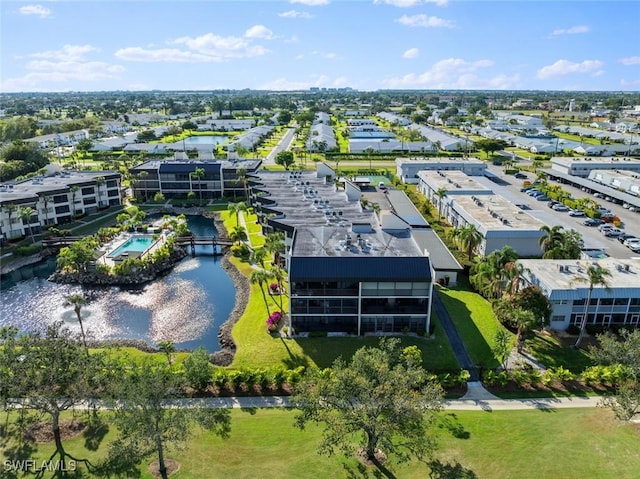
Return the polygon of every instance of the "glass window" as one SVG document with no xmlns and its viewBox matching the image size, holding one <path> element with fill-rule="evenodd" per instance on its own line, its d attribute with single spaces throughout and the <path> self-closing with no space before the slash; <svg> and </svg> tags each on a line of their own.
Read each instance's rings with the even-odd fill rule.
<svg viewBox="0 0 640 479">
<path fill-rule="evenodd" d="M 614 305 L 619 306 L 625 306 L 627 305 L 629 301 L 628 298 L 615 298 L 614 301 Z"/>
</svg>

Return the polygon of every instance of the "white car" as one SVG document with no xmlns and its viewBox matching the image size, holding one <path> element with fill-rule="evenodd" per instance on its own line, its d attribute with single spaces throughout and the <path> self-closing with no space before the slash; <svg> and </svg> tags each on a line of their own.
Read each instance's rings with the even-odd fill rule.
<svg viewBox="0 0 640 479">
<path fill-rule="evenodd" d="M 566 205 L 562 204 L 557 204 L 553 206 L 552 209 L 559 212 L 565 212 L 569 211 L 569 209 Z"/>
<path fill-rule="evenodd" d="M 603 232 L 610 229 L 614 228 L 614 226 L 608 223 L 605 223 L 598 226 L 598 231 Z"/>
<path fill-rule="evenodd" d="M 633 246 L 640 246 L 640 238 L 630 238 L 626 240 L 625 240 L 623 244 L 628 247 L 630 248 Z"/>
<path fill-rule="evenodd" d="M 603 232 L 606 237 L 616 237 L 622 234 L 624 234 L 624 230 L 617 228 L 613 227 L 604 231 Z"/>
<path fill-rule="evenodd" d="M 585 216 L 585 212 L 582 210 L 572 210 L 569 212 L 569 216 L 576 217 L 583 217 Z"/>
</svg>

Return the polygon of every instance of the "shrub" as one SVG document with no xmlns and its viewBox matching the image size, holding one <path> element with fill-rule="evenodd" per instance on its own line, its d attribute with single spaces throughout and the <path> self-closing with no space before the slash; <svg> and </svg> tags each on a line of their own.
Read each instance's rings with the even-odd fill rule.
<svg viewBox="0 0 640 479">
<path fill-rule="evenodd" d="M 203 347 L 199 347 L 192 352 L 184 361 L 185 377 L 189 386 L 199 391 L 205 390 L 212 382 L 212 373 L 213 367 L 209 359 L 209 355 Z"/>
<path fill-rule="evenodd" d="M 28 256 L 36 254 L 43 250 L 43 246 L 39 244 L 34 244 L 30 245 L 17 246 L 13 251 L 14 256 Z"/>
</svg>

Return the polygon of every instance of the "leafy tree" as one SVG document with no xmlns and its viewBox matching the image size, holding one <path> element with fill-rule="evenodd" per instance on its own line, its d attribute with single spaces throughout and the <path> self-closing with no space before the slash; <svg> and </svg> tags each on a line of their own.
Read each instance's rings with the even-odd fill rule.
<svg viewBox="0 0 640 479">
<path fill-rule="evenodd" d="M 156 139 L 156 136 L 153 130 L 144 130 L 140 132 L 139 132 L 136 138 L 136 141 L 142 143 L 152 141 Z"/>
<path fill-rule="evenodd" d="M 192 121 L 188 120 L 184 122 L 183 122 L 181 126 L 183 130 L 196 130 L 198 129 L 198 125 Z"/>
<path fill-rule="evenodd" d="M 603 267 L 598 264 L 593 264 L 588 266 L 586 273 L 588 274 L 586 278 L 580 276 L 573 279 L 578 282 L 588 282 L 589 286 L 587 298 L 585 304 L 585 308 L 580 326 L 580 331 L 574 347 L 578 349 L 583 339 L 585 334 L 588 317 L 588 311 L 590 304 L 594 286 L 602 286 L 609 291 L 609 287 L 607 278 L 611 276 L 611 272 L 606 268 Z"/>
<path fill-rule="evenodd" d="M 97 240 L 93 237 L 85 237 L 80 240 L 73 243 L 66 247 L 61 248 L 57 258 L 57 264 L 58 268 L 71 271 L 72 272 L 85 272 L 90 264 L 95 258 L 95 249 L 97 246 Z"/>
<path fill-rule="evenodd" d="M 502 323 L 509 325 L 516 329 L 516 347 L 518 352 L 521 352 L 526 336 L 537 326 L 537 320 L 533 312 L 519 307 L 514 307 L 512 303 L 511 298 L 507 296 L 494 303 L 494 311 L 498 320 Z"/>
<path fill-rule="evenodd" d="M 171 400 L 182 396 L 183 378 L 172 371 L 168 366 L 148 363 L 140 365 L 133 365 L 124 378 L 114 389 L 114 413 L 113 420 L 120 432 L 119 438 L 115 441 L 110 455 L 112 460 L 119 461 L 118 455 L 125 449 L 133 462 L 156 453 L 158 459 L 160 476 L 164 479 L 168 478 L 165 457 L 166 447 L 182 448 L 192 432 L 192 426 L 196 424 L 222 437 L 227 437 L 230 431 L 230 410 L 211 408 L 191 408 L 173 407 Z"/>
<path fill-rule="evenodd" d="M 85 296 L 81 294 L 74 293 L 65 297 L 64 306 L 68 307 L 72 306 L 76 315 L 81 331 L 81 336 L 84 347 L 88 356 L 88 349 L 86 341 L 86 336 L 83 323 L 81 311 L 82 307 L 87 303 Z"/>
<path fill-rule="evenodd" d="M 474 142 L 475 147 L 479 150 L 484 151 L 487 157 L 496 151 L 502 150 L 509 145 L 503 140 L 488 138 L 484 138 Z"/>
<path fill-rule="evenodd" d="M 288 110 L 281 110 L 278 115 L 277 120 L 280 125 L 286 125 L 291 121 L 292 117 L 292 113 Z"/>
<path fill-rule="evenodd" d="M 284 166 L 285 170 L 288 170 L 295 160 L 292 151 L 281 151 L 276 154 L 275 158 L 275 162 L 277 165 Z"/>
<path fill-rule="evenodd" d="M 47 165 L 49 161 L 47 154 L 38 147 L 37 143 L 27 142 L 20 140 L 15 140 L 14 142 L 4 145 L 0 150 L 0 181 L 6 181 L 28 173 L 35 172 Z"/>
<path fill-rule="evenodd" d="M 539 286 L 531 285 L 526 287 L 512 295 L 513 304 L 518 307 L 532 312 L 541 326 L 547 325 L 552 312 L 551 303 Z"/>
<path fill-rule="evenodd" d="M 5 409 L 17 409 L 26 415 L 46 416 L 54 438 L 55 449 L 48 460 L 57 462 L 61 466 L 56 475 L 63 478 L 62 471 L 68 470 L 67 461 L 72 460 L 85 465 L 91 473 L 93 466 L 88 460 L 75 457 L 65 449 L 60 427 L 61 413 L 86 404 L 87 398 L 94 396 L 97 391 L 104 390 L 111 382 L 117 382 L 114 378 L 119 370 L 115 365 L 108 364 L 102 354 L 87 355 L 81 343 L 67 330 L 61 328 L 61 322 L 48 327 L 43 336 L 39 332 L 17 336 L 17 328 L 5 328 L 0 331 L 0 402 Z M 37 478 L 42 477 L 46 471 L 46 468 L 35 474 Z"/>
<path fill-rule="evenodd" d="M 620 338 L 608 333 L 599 336 L 599 347 L 590 349 L 592 356 L 600 364 L 620 364 L 629 369 L 629 378 L 617 387 L 616 394 L 610 398 L 606 398 L 604 403 L 611 408 L 619 419 L 626 420 L 632 419 L 636 414 L 640 414 L 640 330 L 629 331 L 623 330 Z"/>
<path fill-rule="evenodd" d="M 198 347 L 186 358 L 183 364 L 185 377 L 188 385 L 198 391 L 203 391 L 211 384 L 212 380 L 213 365 L 211 363 L 207 351 L 202 347 Z"/>
<path fill-rule="evenodd" d="M 379 347 L 363 347 L 357 351 L 349 362 L 337 358 L 330 370 L 310 370 L 297 386 L 292 402 L 300 412 L 296 418 L 296 425 L 303 429 L 308 422 L 324 424 L 323 436 L 318 451 L 324 454 L 331 454 L 338 448 L 346 454 L 354 452 L 353 435 L 361 435 L 360 447 L 367 459 L 380 467 L 376 454 L 380 449 L 386 454 L 396 454 L 400 460 L 406 460 L 410 457 L 425 458 L 435 446 L 428 433 L 442 405 L 442 391 L 439 385 L 433 382 L 419 363 L 412 359 L 413 355 L 401 355 L 398 338 L 380 340 Z"/>
</svg>

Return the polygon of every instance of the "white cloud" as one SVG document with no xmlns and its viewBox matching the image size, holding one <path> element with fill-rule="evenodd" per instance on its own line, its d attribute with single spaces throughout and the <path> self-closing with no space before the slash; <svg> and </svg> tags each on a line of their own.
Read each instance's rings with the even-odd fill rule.
<svg viewBox="0 0 640 479">
<path fill-rule="evenodd" d="M 440 6 L 444 6 L 448 4 L 448 0 L 374 0 L 373 4 L 384 4 L 393 6 L 401 8 L 405 8 L 417 6 L 424 4 L 432 3 Z"/>
<path fill-rule="evenodd" d="M 155 49 L 147 49 L 139 47 L 130 47 L 117 50 L 114 55 L 121 60 L 136 62 L 151 63 L 158 63 L 162 62 L 171 63 L 203 63 L 217 61 L 221 61 L 221 58 L 214 57 L 188 51 L 173 48 Z"/>
<path fill-rule="evenodd" d="M 480 70 L 493 66 L 493 61 L 489 60 L 468 61 L 458 58 L 449 58 L 437 62 L 428 70 L 420 74 L 412 73 L 399 77 L 390 78 L 384 82 L 387 87 L 407 89 L 415 88 L 436 89 L 517 89 L 520 83 L 520 76 L 516 74 L 509 76 L 502 74 L 487 78 L 482 78 L 477 74 Z"/>
<path fill-rule="evenodd" d="M 177 44 L 182 44 L 191 50 L 203 55 L 208 56 L 217 61 L 235 58 L 247 58 L 261 56 L 266 54 L 270 51 L 259 45 L 252 44 L 250 40 L 245 38 L 231 36 L 227 37 L 223 37 L 210 33 L 195 37 L 181 37 L 170 43 Z"/>
<path fill-rule="evenodd" d="M 411 16 L 405 15 L 395 20 L 398 23 L 411 27 L 436 28 L 452 28 L 456 25 L 454 22 L 434 16 L 430 16 L 423 14 L 419 14 Z"/>
<path fill-rule="evenodd" d="M 66 44 L 59 50 L 53 50 L 35 53 L 28 56 L 35 58 L 51 59 L 63 61 L 79 61 L 85 59 L 87 53 L 97 51 L 97 49 L 90 45 L 72 45 Z"/>
<path fill-rule="evenodd" d="M 639 65 L 640 63 L 640 56 L 634 56 L 632 57 L 628 57 L 620 59 L 619 62 L 626 66 L 635 65 Z"/>
<path fill-rule="evenodd" d="M 562 59 L 550 65 L 545 66 L 537 71 L 537 78 L 542 79 L 548 79 L 563 76 L 574 73 L 591 73 L 600 71 L 604 63 L 598 60 L 585 60 L 581 63 L 577 63 Z"/>
<path fill-rule="evenodd" d="M 255 25 L 246 30 L 244 36 L 247 38 L 270 39 L 274 38 L 273 32 L 263 25 Z"/>
<path fill-rule="evenodd" d="M 321 6 L 330 4 L 329 0 L 289 0 L 291 4 L 301 4 L 309 6 Z"/>
<path fill-rule="evenodd" d="M 52 15 L 52 11 L 50 9 L 38 4 L 34 5 L 26 5 L 19 8 L 19 13 L 23 15 L 36 15 L 42 18 L 46 18 Z"/>
<path fill-rule="evenodd" d="M 420 53 L 419 49 L 417 48 L 410 48 L 403 53 L 402 58 L 407 59 L 413 59 L 418 57 Z"/>
<path fill-rule="evenodd" d="M 629 80 L 621 79 L 620 84 L 621 86 L 626 87 L 636 87 L 640 86 L 640 79 L 633 80 Z"/>
<path fill-rule="evenodd" d="M 591 30 L 589 26 L 583 25 L 574 26 L 569 28 L 565 28 L 555 29 L 551 34 L 551 36 L 555 36 L 571 34 L 580 34 L 589 33 Z"/>
<path fill-rule="evenodd" d="M 285 18 L 300 18 L 307 19 L 312 18 L 312 15 L 307 12 L 303 12 L 294 10 L 288 10 L 290 11 L 283 12 L 278 14 L 278 16 Z"/>
</svg>

